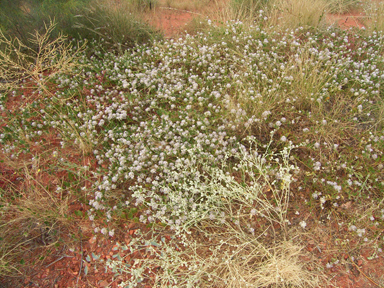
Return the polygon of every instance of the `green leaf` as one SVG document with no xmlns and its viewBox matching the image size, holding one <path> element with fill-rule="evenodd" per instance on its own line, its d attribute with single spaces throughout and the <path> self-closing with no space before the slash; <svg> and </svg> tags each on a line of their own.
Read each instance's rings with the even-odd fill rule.
<svg viewBox="0 0 384 288">
<path fill-rule="evenodd" d="M 121 260 L 121 258 L 119 254 L 116 254 L 111 257 L 116 258 L 119 260 Z"/>
<path fill-rule="evenodd" d="M 68 172 L 68 178 L 70 182 L 72 182 L 74 178 L 74 174 L 70 172 Z"/>
<path fill-rule="evenodd" d="M 127 213 L 127 218 L 129 219 L 133 219 L 135 214 L 137 213 L 138 209 L 136 208 L 131 208 Z"/>
<path fill-rule="evenodd" d="M 151 245 L 158 247 L 161 245 L 154 241 L 149 242 L 151 243 Z"/>
<path fill-rule="evenodd" d="M 95 260 L 97 260 L 101 257 L 96 255 L 95 255 L 92 251 L 92 258 Z"/>
<path fill-rule="evenodd" d="M 83 213 L 81 211 L 77 210 L 73 212 L 76 214 L 74 215 L 81 217 L 83 216 Z"/>
</svg>

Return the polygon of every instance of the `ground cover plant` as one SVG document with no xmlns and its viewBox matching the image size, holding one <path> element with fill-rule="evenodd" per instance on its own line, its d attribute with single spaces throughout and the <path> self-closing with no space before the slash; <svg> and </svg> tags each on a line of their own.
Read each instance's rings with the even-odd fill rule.
<svg viewBox="0 0 384 288">
<path fill-rule="evenodd" d="M 252 13 L 253 24 L 231 21 L 217 25 L 207 19 L 207 30 L 175 39 L 153 41 L 128 50 L 108 51 L 96 40 L 68 41 L 62 35 L 52 44 L 49 40 L 54 24 L 34 36 L 38 53 L 25 51 L 21 42 L 2 36 L 0 42 L 8 49 L 0 53 L 0 107 L 1 111 L 0 130 L 0 216 L 0 276 L 4 279 L 24 279 L 31 285 L 52 285 L 58 282 L 43 271 L 39 284 L 32 276 L 36 267 L 49 267 L 66 258 L 79 257 L 78 268 L 62 287 L 85 287 L 93 285 L 108 287 L 330 287 L 333 281 L 346 275 L 351 280 L 338 285 L 357 285 L 358 276 L 377 286 L 384 285 L 378 274 L 367 274 L 362 267 L 363 263 L 382 261 L 384 218 L 383 196 L 384 104 L 382 87 L 384 79 L 383 32 L 376 28 L 344 31 L 338 28 L 313 25 L 302 26 L 289 20 L 276 28 L 273 10 L 258 10 Z M 96 283 L 87 283 L 88 276 L 106 271 L 105 278 Z M 111 249 L 106 252 L 92 244 L 103 238 Z M 85 250 L 89 242 L 94 249 Z"/>
</svg>

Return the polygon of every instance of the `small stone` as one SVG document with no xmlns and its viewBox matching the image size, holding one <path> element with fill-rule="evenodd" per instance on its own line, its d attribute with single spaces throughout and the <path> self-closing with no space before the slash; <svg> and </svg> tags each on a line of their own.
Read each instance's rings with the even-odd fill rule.
<svg viewBox="0 0 384 288">
<path fill-rule="evenodd" d="M 363 262 L 362 260 L 358 260 L 357 263 L 358 266 L 360 266 L 364 263 Z"/>
</svg>

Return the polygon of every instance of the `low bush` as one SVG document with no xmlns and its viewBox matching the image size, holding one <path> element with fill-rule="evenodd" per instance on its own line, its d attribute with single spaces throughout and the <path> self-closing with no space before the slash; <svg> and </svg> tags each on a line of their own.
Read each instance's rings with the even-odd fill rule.
<svg viewBox="0 0 384 288">
<path fill-rule="evenodd" d="M 28 2 L 22 1 L 4 1 L 0 9 L 0 27 L 6 37 L 17 38 L 35 51 L 38 47 L 29 41 L 30 35 L 35 33 L 35 31 L 41 32 L 50 21 L 55 21 L 56 25 L 55 30 L 51 31 L 50 36 L 52 41 L 61 34 L 67 35 L 71 39 L 96 39 L 106 49 L 122 50 L 135 45 L 150 42 L 151 40 L 161 38 L 160 33 L 138 18 L 138 13 L 144 12 L 145 8 L 150 1 L 120 1 L 120 2 L 101 0 L 79 0 L 71 1 L 67 0 L 55 1 L 50 1 L 46 0 L 42 1 L 33 0 Z"/>
</svg>

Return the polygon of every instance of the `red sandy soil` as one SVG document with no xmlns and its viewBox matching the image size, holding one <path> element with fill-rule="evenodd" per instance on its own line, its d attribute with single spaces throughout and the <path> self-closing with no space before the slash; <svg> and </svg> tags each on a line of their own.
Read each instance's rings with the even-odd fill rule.
<svg viewBox="0 0 384 288">
<path fill-rule="evenodd" d="M 196 14 L 191 11 L 184 11 L 165 7 L 157 9 L 159 10 L 155 17 L 150 21 L 155 27 L 163 32 L 165 37 L 168 38 L 172 37 L 182 32 L 185 27 L 193 18 Z"/>
<path fill-rule="evenodd" d="M 182 32 L 184 32 L 186 26 L 196 17 L 202 16 L 200 14 L 193 11 L 188 11 L 176 9 L 165 7 L 159 7 L 155 17 L 150 20 L 150 23 L 163 32 L 166 38 L 170 38 L 174 37 L 178 35 Z M 353 11 L 353 12 L 341 14 L 329 14 L 325 17 L 328 24 L 340 27 L 342 29 L 348 29 L 354 27 L 363 28 L 364 26 L 362 20 L 364 17 L 364 13 L 358 12 Z"/>
<path fill-rule="evenodd" d="M 352 12 L 341 14 L 328 14 L 326 18 L 327 23 L 330 25 L 338 26 L 342 29 L 348 29 L 354 27 L 360 28 L 360 29 L 364 27 L 363 22 L 363 20 L 365 16 L 363 12 L 357 11 L 350 11 Z"/>
<path fill-rule="evenodd" d="M 336 25 L 343 29 L 348 29 L 352 27 L 354 27 L 363 28 L 364 26 L 361 21 L 362 17 L 363 17 L 362 13 L 361 13 L 356 12 L 356 13 L 339 14 L 339 15 L 335 14 L 331 14 L 327 15 L 327 22 L 332 25 Z"/>
<path fill-rule="evenodd" d="M 62 239 L 64 244 L 57 248 L 53 247 L 48 248 L 40 243 L 36 243 L 25 255 L 24 259 L 36 259 L 41 255 L 46 255 L 44 259 L 36 262 L 34 266 L 23 272 L 24 275 L 13 279 L 0 279 L 0 288 L 39 287 L 53 287 L 57 288 L 76 287 L 116 287 L 122 277 L 113 277 L 113 273 L 105 271 L 103 266 L 92 260 L 92 253 L 106 260 L 112 256 L 112 250 L 116 242 L 129 243 L 134 236 L 137 229 L 146 229 L 139 224 L 128 221 L 116 229 L 114 238 L 100 237 L 94 237 L 91 221 L 85 220 L 88 206 L 74 199 L 69 208 L 69 213 L 73 215 L 74 211 L 80 211 L 85 216 L 81 217 L 74 215 L 79 231 L 68 231 L 67 239 Z M 346 227 L 339 227 L 336 221 L 325 224 L 317 224 L 318 233 L 307 237 L 306 250 L 312 254 L 318 260 L 318 264 L 323 267 L 326 275 L 331 284 L 326 287 L 355 288 L 380 287 L 378 280 L 383 284 L 384 266 L 384 259 L 381 255 L 374 259 L 369 258 L 374 254 L 374 248 L 366 247 L 361 244 L 362 240 L 351 241 L 346 248 L 340 244 L 349 233 Z M 161 29 L 167 37 L 175 37 L 196 15 L 190 12 L 168 9 L 159 9 L 156 17 L 153 21 L 157 28 Z M 328 15 L 327 20 L 343 28 L 356 27 L 363 27 L 359 20 L 360 14 L 354 13 L 343 15 Z M 11 168 L 1 165 L 0 169 L 2 176 L 12 182 L 16 182 L 17 176 Z M 312 216 L 307 207 L 300 207 L 302 216 L 309 224 L 312 218 L 315 223 L 316 215 Z M 340 259 L 339 263 L 331 268 L 324 268 L 332 259 Z M 96 160 L 88 156 L 88 164 L 96 168 Z M 72 157 L 74 162 L 77 157 L 74 151 L 69 151 L 68 157 Z M 43 175 L 41 180 L 43 183 L 51 180 L 48 175 Z M 142 255 L 131 255 L 129 262 L 131 262 Z M 58 146 L 58 143 L 51 139 L 52 147 Z M 353 203 L 346 203 L 347 208 L 353 208 Z M 137 287 L 152 287 L 144 283 Z M 71 238 L 69 234 L 76 235 L 77 239 Z M 0 188 L 6 184 L 0 181 Z M 382 230 L 378 237 L 382 237 Z M 91 261 L 85 260 L 91 257 Z"/>
</svg>

